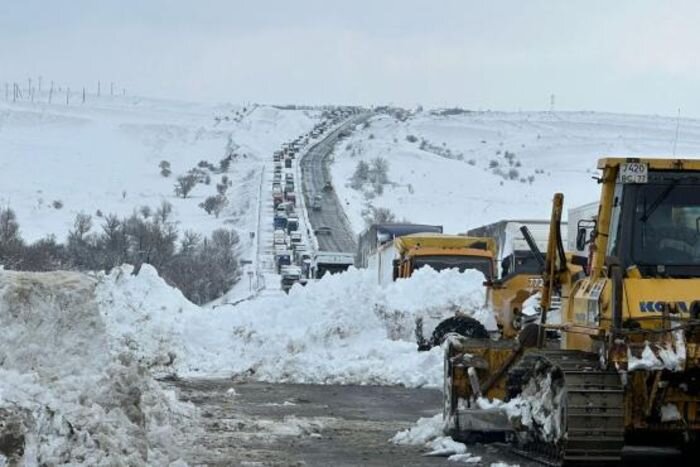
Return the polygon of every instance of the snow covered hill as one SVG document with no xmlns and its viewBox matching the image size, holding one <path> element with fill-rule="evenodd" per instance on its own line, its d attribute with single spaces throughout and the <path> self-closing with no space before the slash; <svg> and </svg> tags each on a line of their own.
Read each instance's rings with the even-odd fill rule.
<svg viewBox="0 0 700 467">
<path fill-rule="evenodd" d="M 442 224 L 447 232 L 454 233 L 506 218 L 549 218 L 553 192 L 564 192 L 566 208 L 597 200 L 599 193 L 598 187 L 591 177 L 597 174 L 596 162 L 599 157 L 655 155 L 669 157 L 673 153 L 677 122 L 676 118 L 583 112 L 485 112 L 421 111 L 403 121 L 387 114 L 375 117 L 368 126 L 360 128 L 335 152 L 332 174 L 336 188 L 356 232 L 365 229 L 363 217 L 373 207 L 390 209 L 398 220 L 405 219 L 417 223 Z M 389 163 L 388 180 L 382 194 L 378 194 L 370 182 L 359 190 L 352 187 L 352 177 L 360 160 L 369 162 L 378 157 L 384 158 Z M 700 157 L 700 120 L 680 119 L 676 152 L 680 157 Z"/>
<path fill-rule="evenodd" d="M 247 234 L 256 227 L 256 207 L 260 167 L 281 144 L 309 130 L 317 119 L 319 112 L 304 110 L 283 110 L 268 106 L 208 105 L 130 97 L 104 97 L 81 104 L 39 103 L 33 104 L 0 102 L 0 205 L 12 208 L 17 214 L 23 238 L 30 242 L 53 233 L 59 241 L 64 241 L 77 213 L 85 212 L 99 224 L 99 213 L 126 216 L 145 204 L 155 209 L 164 199 L 173 204 L 180 231 L 187 229 L 206 234 L 225 224 Z M 198 206 L 206 197 L 216 193 L 215 186 L 221 175 L 213 175 L 211 185 L 198 184 L 186 200 L 174 195 L 175 179 L 204 160 L 218 167 L 220 160 L 232 154 L 236 155 L 226 175 L 231 179 L 234 188 L 229 194 L 230 202 L 218 220 Z M 159 166 L 160 161 L 169 161 L 172 173 L 169 177 L 162 177 Z"/>
</svg>

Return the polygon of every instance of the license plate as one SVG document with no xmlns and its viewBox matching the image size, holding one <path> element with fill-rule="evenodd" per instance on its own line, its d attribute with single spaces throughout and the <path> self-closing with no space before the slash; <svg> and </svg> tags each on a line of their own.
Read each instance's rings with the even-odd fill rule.
<svg viewBox="0 0 700 467">
<path fill-rule="evenodd" d="M 644 184 L 648 183 L 648 166 L 644 163 L 625 163 L 620 166 L 617 182 L 625 184 Z"/>
</svg>

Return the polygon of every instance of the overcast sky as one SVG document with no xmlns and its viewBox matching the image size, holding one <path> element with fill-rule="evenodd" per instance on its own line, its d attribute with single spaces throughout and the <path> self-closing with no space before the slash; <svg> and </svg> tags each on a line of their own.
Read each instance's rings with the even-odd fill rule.
<svg viewBox="0 0 700 467">
<path fill-rule="evenodd" d="M 75 87 L 113 80 L 133 94 L 193 100 L 278 103 L 339 103 L 461 106 L 476 109 L 548 109 L 552 93 L 558 110 L 582 109 L 674 115 L 680 107 L 683 115 L 700 117 L 700 1 L 591 0 L 543 1 L 513 0 L 344 0 L 93 0 L 0 0 L 0 83 L 39 76 Z"/>
</svg>

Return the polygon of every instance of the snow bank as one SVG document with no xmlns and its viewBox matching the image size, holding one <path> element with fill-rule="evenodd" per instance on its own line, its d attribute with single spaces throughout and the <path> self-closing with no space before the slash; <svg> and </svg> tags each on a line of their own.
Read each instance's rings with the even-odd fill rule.
<svg viewBox="0 0 700 467">
<path fill-rule="evenodd" d="M 163 391 L 127 349 L 110 351 L 109 337 L 94 296 L 96 280 L 78 273 L 22 273 L 2 271 L 0 277 L 0 417 L 3 421 L 0 437 L 14 441 L 3 444 L 1 451 L 6 460 L 23 465 L 53 465 L 69 462 L 73 465 L 167 465 L 178 458 L 173 441 L 178 434 L 176 429 L 189 414 L 189 407 L 177 403 L 173 393 Z"/>
<path fill-rule="evenodd" d="M 309 383 L 370 384 L 400 384 L 408 386 L 440 386 L 442 379 L 442 352 L 437 347 L 429 352 L 418 353 L 413 335 L 416 317 L 439 311 L 448 315 L 458 308 L 485 322 L 489 316 L 483 307 L 484 293 L 481 275 L 472 271 L 461 274 L 453 270 L 438 272 L 428 269 L 418 271 L 412 278 L 399 281 L 384 289 L 378 288 L 370 271 L 352 269 L 344 274 L 328 276 L 305 287 L 295 286 L 288 295 L 264 296 L 237 306 L 206 309 L 191 304 L 176 290 L 167 285 L 150 265 L 142 267 L 138 276 L 131 275 L 131 267 L 126 266 L 100 277 L 96 292 L 100 308 L 106 320 L 116 348 L 126 347 L 151 368 L 186 376 L 207 375 L 248 377 L 265 381 Z"/>
</svg>

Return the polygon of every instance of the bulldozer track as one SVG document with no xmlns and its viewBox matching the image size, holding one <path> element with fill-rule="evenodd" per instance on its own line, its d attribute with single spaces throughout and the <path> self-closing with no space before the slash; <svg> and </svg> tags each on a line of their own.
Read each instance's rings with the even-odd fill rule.
<svg viewBox="0 0 700 467">
<path fill-rule="evenodd" d="M 574 351 L 539 350 L 529 352 L 509 374 L 509 391 L 516 391 L 518 385 L 522 388 L 538 369 L 545 367 L 554 378 L 558 378 L 563 385 L 562 410 L 562 438 L 554 442 L 546 442 L 540 439 L 511 443 L 511 450 L 515 453 L 546 465 L 557 466 L 581 465 L 585 466 L 616 465 L 621 464 L 624 441 L 623 387 L 617 372 L 599 370 L 596 354 Z"/>
</svg>

